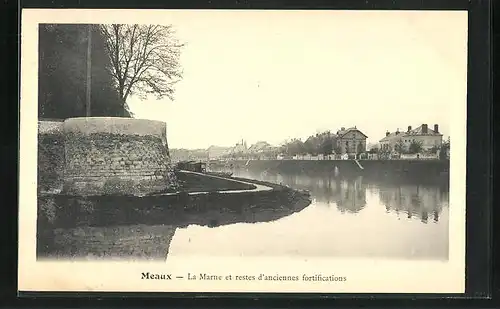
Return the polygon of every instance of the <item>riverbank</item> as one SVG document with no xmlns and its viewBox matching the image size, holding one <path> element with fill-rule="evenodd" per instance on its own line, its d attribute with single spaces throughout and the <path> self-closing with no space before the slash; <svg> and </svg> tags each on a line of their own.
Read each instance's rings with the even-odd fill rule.
<svg viewBox="0 0 500 309">
<path fill-rule="evenodd" d="M 283 173 L 321 174 L 361 175 L 371 177 L 413 177 L 417 178 L 422 177 L 448 177 L 449 169 L 449 160 L 343 160 L 246 160 L 236 160 L 227 162 L 211 161 L 208 165 L 210 169 L 217 170 L 245 169 L 259 171 L 263 171 Z"/>
<path fill-rule="evenodd" d="M 217 177 L 191 172 L 177 172 L 176 175 L 179 183 L 179 187 L 177 191 L 182 192 L 186 192 L 190 193 L 195 192 L 229 191 L 234 190 L 252 190 L 256 189 L 256 186 L 249 183 L 233 181 L 230 179 L 226 179 L 223 177 Z"/>
<path fill-rule="evenodd" d="M 37 254 L 38 258 L 86 258 L 90 257 L 126 259 L 164 259 L 168 251 L 168 245 L 177 228 L 184 228 L 190 225 L 213 227 L 237 223 L 267 222 L 276 220 L 302 210 L 311 203 L 309 192 L 295 190 L 281 185 L 241 178 L 235 179 L 216 177 L 204 177 L 196 174 L 179 172 L 178 176 L 184 180 L 184 190 L 176 193 L 160 194 L 141 197 L 121 196 L 101 196 L 77 197 L 49 194 L 39 196 L 38 201 Z M 190 184 L 197 184 L 200 191 L 188 190 Z M 224 190 L 214 191 L 217 185 L 225 185 Z M 256 190 L 264 186 L 266 190 Z"/>
</svg>

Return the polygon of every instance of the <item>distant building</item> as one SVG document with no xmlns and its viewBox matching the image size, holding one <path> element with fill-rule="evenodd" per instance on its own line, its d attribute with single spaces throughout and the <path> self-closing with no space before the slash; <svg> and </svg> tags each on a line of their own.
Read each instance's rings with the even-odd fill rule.
<svg viewBox="0 0 500 309">
<path fill-rule="evenodd" d="M 231 153 L 234 154 L 244 154 L 248 152 L 247 144 L 246 141 L 242 140 L 241 143 L 238 143 L 232 148 Z"/>
<path fill-rule="evenodd" d="M 406 132 L 397 130 L 397 131 L 391 133 L 388 131 L 386 132 L 386 136 L 380 140 L 380 149 L 388 151 L 394 151 L 397 144 L 401 143 L 407 151 L 412 142 L 417 142 L 421 143 L 423 150 L 428 151 L 432 149 L 441 147 L 442 143 L 442 135 L 439 131 L 439 125 L 437 124 L 434 125 L 434 129 L 429 129 L 427 124 L 422 124 L 422 125 L 414 129 L 409 125 Z"/>
<path fill-rule="evenodd" d="M 189 159 L 189 151 L 186 149 L 170 149 L 170 157 L 172 162 L 177 162 L 187 160 Z"/>
<path fill-rule="evenodd" d="M 340 150 L 340 154 L 354 154 L 366 152 L 366 142 L 367 136 L 358 129 L 356 127 L 346 128 L 342 127 L 341 130 L 337 131 L 336 138 L 336 149 Z"/>
<path fill-rule="evenodd" d="M 193 160 L 197 161 L 198 160 L 206 160 L 208 156 L 207 150 L 203 149 L 170 149 L 171 161 L 174 162 Z"/>
<path fill-rule="evenodd" d="M 272 149 L 272 147 L 268 142 L 262 141 L 260 141 L 252 145 L 248 148 L 248 152 L 251 153 L 261 153 Z"/>
<path fill-rule="evenodd" d="M 407 135 L 403 138 L 406 148 L 414 141 L 421 142 L 424 150 L 432 150 L 430 149 L 441 147 L 442 143 L 442 139 L 443 135 L 439 131 L 439 125 L 437 124 L 434 125 L 434 129 L 429 129 L 427 124 L 423 124 L 412 131 L 410 125 L 408 128 L 408 132 L 404 135 Z"/>
<path fill-rule="evenodd" d="M 209 160 L 210 159 L 218 159 L 222 157 L 231 153 L 231 149 L 230 147 L 210 146 L 207 150 Z"/>
<path fill-rule="evenodd" d="M 392 132 L 387 131 L 384 138 L 383 138 L 379 141 L 380 145 L 380 150 L 391 152 L 395 149 L 395 147 L 399 142 L 404 134 L 404 132 L 399 131 L 399 129 L 394 132 L 390 133 Z"/>
</svg>

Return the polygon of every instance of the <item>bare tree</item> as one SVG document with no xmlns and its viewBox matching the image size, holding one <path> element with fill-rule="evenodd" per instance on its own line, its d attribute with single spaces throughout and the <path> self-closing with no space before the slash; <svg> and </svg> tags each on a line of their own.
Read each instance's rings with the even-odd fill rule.
<svg viewBox="0 0 500 309">
<path fill-rule="evenodd" d="M 111 73 L 115 80 L 120 95 L 125 105 L 129 95 L 136 95 L 143 100 L 151 94 L 160 99 L 166 96 L 170 99 L 174 100 L 174 86 L 182 77 L 182 71 L 179 61 L 181 48 L 185 45 L 179 43 L 175 36 L 175 32 L 171 25 L 166 26 L 161 25 L 115 24 L 101 25 L 102 31 L 106 39 L 106 46 L 111 62 Z"/>
</svg>

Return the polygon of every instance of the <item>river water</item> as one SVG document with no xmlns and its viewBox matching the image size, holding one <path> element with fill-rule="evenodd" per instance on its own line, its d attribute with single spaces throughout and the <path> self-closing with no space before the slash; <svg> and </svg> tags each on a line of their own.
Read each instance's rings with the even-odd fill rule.
<svg viewBox="0 0 500 309">
<path fill-rule="evenodd" d="M 301 211 L 271 222 L 253 223 L 236 223 L 213 228 L 194 225 L 177 229 L 170 244 L 169 255 L 251 256 L 274 256 L 360 258 L 366 258 L 447 260 L 449 247 L 449 190 L 446 184 L 433 183 L 424 185 L 422 181 L 393 182 L 386 180 L 368 180 L 362 177 L 338 178 L 331 175 L 279 174 L 242 169 L 233 171 L 235 176 L 249 178 L 283 184 L 296 189 L 307 190 L 311 193 L 312 203 Z"/>
</svg>

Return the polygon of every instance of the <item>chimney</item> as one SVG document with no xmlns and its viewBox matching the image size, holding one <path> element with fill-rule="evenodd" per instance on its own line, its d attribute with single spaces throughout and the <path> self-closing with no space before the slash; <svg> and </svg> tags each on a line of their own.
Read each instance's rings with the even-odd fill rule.
<svg viewBox="0 0 500 309">
<path fill-rule="evenodd" d="M 438 124 L 434 124 L 434 129 L 435 133 L 439 133 L 439 125 Z"/>
<path fill-rule="evenodd" d="M 408 126 L 408 128 L 407 132 L 410 132 L 412 130 L 412 126 Z"/>
<path fill-rule="evenodd" d="M 341 127 L 341 131 L 344 131 L 345 129 L 345 127 Z"/>
<path fill-rule="evenodd" d="M 386 137 L 389 136 L 390 132 L 388 130 L 386 133 Z"/>
<path fill-rule="evenodd" d="M 427 134 L 428 132 L 428 125 L 426 124 L 422 124 L 422 132 L 423 134 Z"/>
</svg>

